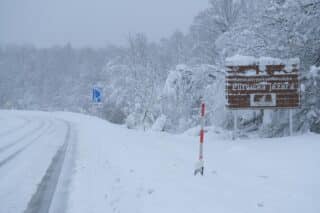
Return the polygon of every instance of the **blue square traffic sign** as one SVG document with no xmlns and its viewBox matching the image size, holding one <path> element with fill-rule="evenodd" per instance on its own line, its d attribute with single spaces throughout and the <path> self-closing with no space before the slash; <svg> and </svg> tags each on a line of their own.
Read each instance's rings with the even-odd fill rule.
<svg viewBox="0 0 320 213">
<path fill-rule="evenodd" d="M 92 91 L 92 101 L 95 103 L 100 103 L 102 100 L 102 88 L 98 87 L 94 87 Z"/>
</svg>

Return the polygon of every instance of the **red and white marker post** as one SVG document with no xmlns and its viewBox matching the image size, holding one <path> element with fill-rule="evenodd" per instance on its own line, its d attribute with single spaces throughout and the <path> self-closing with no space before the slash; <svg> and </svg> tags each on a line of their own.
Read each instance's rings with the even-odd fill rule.
<svg viewBox="0 0 320 213">
<path fill-rule="evenodd" d="M 205 104 L 202 98 L 201 100 L 201 111 L 200 132 L 200 140 L 199 155 L 199 159 L 197 163 L 196 164 L 195 168 L 194 175 L 198 175 L 196 174 L 199 173 L 203 176 L 204 172 L 204 167 L 203 152 L 204 134 L 205 115 Z"/>
</svg>

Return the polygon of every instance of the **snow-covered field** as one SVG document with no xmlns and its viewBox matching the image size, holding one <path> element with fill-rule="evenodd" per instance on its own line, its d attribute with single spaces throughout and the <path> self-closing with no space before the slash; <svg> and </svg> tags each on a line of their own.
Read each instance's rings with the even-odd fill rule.
<svg viewBox="0 0 320 213">
<path fill-rule="evenodd" d="M 198 137 L 189 134 L 175 135 L 150 131 L 146 132 L 129 130 L 122 126 L 114 125 L 94 117 L 71 113 L 61 112 L 50 113 L 38 112 L 0 111 L 0 213 L 39 212 L 95 213 L 110 212 L 133 213 L 155 213 L 159 212 L 186 213 L 202 212 L 245 213 L 263 212 L 274 213 L 287 213 L 300 212 L 316 213 L 320 212 L 320 140 L 320 136 L 311 133 L 300 136 L 271 139 L 244 139 L 232 141 L 225 134 L 209 133 L 205 141 L 205 176 L 194 176 L 193 172 L 198 152 Z"/>
</svg>

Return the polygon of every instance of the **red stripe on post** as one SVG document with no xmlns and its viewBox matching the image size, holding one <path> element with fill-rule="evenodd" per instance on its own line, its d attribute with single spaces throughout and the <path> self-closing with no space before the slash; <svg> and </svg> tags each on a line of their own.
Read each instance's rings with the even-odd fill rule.
<svg viewBox="0 0 320 213">
<path fill-rule="evenodd" d="M 203 143 L 204 141 L 204 131 L 202 128 L 200 131 L 200 143 Z"/>
<path fill-rule="evenodd" d="M 206 104 L 202 103 L 201 108 L 201 116 L 204 117 L 205 113 L 205 105 Z"/>
</svg>

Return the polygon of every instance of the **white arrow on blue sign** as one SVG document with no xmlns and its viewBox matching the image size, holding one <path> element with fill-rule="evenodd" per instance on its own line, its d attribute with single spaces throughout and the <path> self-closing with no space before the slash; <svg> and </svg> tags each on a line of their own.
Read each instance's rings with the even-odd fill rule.
<svg viewBox="0 0 320 213">
<path fill-rule="evenodd" d="M 101 103 L 102 99 L 102 88 L 98 87 L 94 87 L 92 91 L 92 101 L 95 103 Z"/>
</svg>

